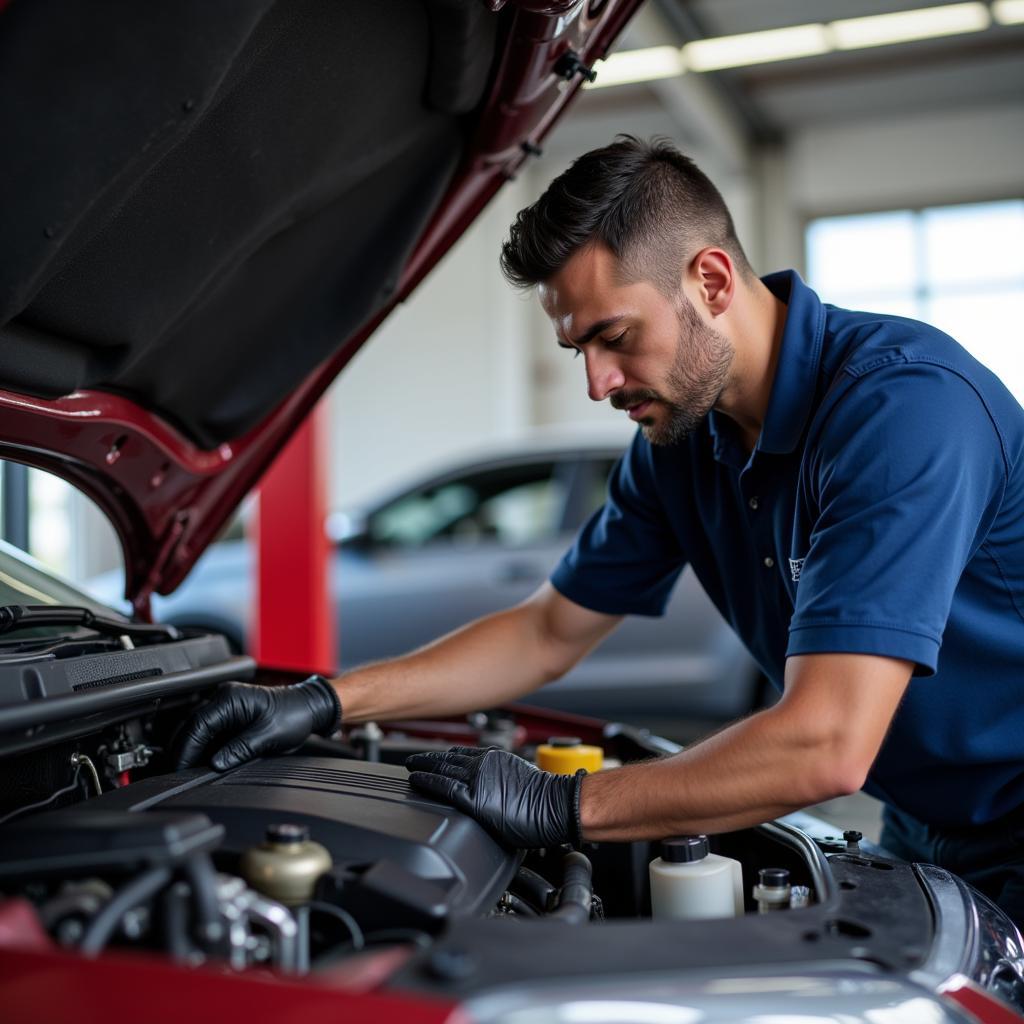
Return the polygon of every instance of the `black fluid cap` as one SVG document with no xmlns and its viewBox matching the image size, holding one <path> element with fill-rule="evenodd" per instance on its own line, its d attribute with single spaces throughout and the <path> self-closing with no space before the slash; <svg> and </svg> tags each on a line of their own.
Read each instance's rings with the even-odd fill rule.
<svg viewBox="0 0 1024 1024">
<path fill-rule="evenodd" d="M 579 746 L 582 742 L 581 738 L 569 736 L 557 736 L 548 738 L 548 744 L 553 747 L 560 748 L 567 748 Z"/>
<path fill-rule="evenodd" d="M 761 887 L 765 889 L 784 888 L 790 884 L 790 874 L 787 869 L 775 868 L 766 868 L 759 871 L 759 883 Z"/>
<path fill-rule="evenodd" d="M 662 860 L 672 863 L 682 863 L 702 860 L 708 856 L 709 852 L 708 840 L 706 835 L 692 835 L 668 838 L 661 841 L 660 852 Z"/>
<path fill-rule="evenodd" d="M 307 841 L 309 837 L 309 830 L 307 826 L 291 823 L 277 823 L 268 826 L 266 832 L 266 841 L 281 844 L 297 844 Z"/>
<path fill-rule="evenodd" d="M 843 831 L 843 839 L 849 843 L 858 843 L 863 839 L 863 835 L 861 831 L 851 829 Z"/>
</svg>

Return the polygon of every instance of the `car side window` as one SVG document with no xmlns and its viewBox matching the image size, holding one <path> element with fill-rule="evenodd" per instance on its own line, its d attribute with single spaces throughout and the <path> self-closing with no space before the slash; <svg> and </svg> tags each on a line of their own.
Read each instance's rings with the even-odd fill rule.
<svg viewBox="0 0 1024 1024">
<path fill-rule="evenodd" d="M 403 496 L 371 515 L 367 526 L 373 547 L 417 548 L 429 544 L 446 543 L 468 546 L 483 542 L 517 545 L 541 542 L 557 536 L 566 490 L 554 463 L 549 462 L 488 470 L 445 481 Z"/>
<path fill-rule="evenodd" d="M 495 536 L 501 543 L 518 545 L 539 542 L 553 538 L 565 492 L 556 480 L 549 478 L 524 483 L 506 490 L 482 502 L 473 518 L 474 527 L 485 536 Z"/>
<path fill-rule="evenodd" d="M 589 467 L 590 471 L 586 481 L 586 493 L 584 515 L 584 519 L 588 517 L 604 503 L 607 497 L 609 478 L 616 462 L 614 458 L 600 458 L 592 461 Z"/>
<path fill-rule="evenodd" d="M 374 545 L 408 547 L 417 547 L 453 528 L 456 522 L 477 506 L 478 500 L 472 488 L 456 482 L 404 496 L 371 517 L 369 524 L 369 533 Z"/>
</svg>

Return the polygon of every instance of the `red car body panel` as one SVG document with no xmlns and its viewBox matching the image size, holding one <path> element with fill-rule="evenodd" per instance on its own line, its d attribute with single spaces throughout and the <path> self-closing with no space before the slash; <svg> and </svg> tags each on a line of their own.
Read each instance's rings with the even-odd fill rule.
<svg viewBox="0 0 1024 1024">
<path fill-rule="evenodd" d="M 88 962 L 80 955 L 61 950 L 29 951 L 6 948 L 0 958 L 0 989 L 2 996 L 0 1015 L 6 1024 L 74 1021 L 78 1024 L 106 1024 L 119 1007 L 134 1016 L 140 1006 L 147 1024 L 221 1024 L 232 1020 L 281 1024 L 390 1024 L 466 1024 L 467 1018 L 454 1003 L 423 997 L 414 999 L 366 991 L 357 972 L 349 970 L 333 978 L 329 972 L 299 981 L 252 971 L 240 976 L 225 968 L 206 967 L 189 971 L 184 985 L 182 968 L 144 955 L 110 954 Z M 395 958 L 390 952 L 365 956 L 363 972 L 372 972 L 379 957 Z"/>
<path fill-rule="evenodd" d="M 50 400 L 0 390 L 0 457 L 42 468 L 68 480 L 97 503 L 114 524 L 125 553 L 126 594 L 139 614 L 147 615 L 150 594 L 173 591 L 339 372 L 397 303 L 404 300 L 528 157 L 528 149 L 543 139 L 583 81 L 577 73 L 568 78 L 555 67 L 571 51 L 587 66 L 604 55 L 641 0 L 558 2 L 483 0 L 489 8 L 518 7 L 500 46 L 502 54 L 465 158 L 405 266 L 394 297 L 251 431 L 210 451 L 198 448 L 166 421 L 125 397 L 87 390 Z"/>
</svg>

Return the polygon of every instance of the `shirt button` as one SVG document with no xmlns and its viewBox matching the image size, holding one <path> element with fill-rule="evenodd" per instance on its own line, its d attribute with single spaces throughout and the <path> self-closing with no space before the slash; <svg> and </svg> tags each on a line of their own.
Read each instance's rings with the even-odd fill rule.
<svg viewBox="0 0 1024 1024">
<path fill-rule="evenodd" d="M 763 563 L 765 567 L 770 569 L 773 568 L 775 563 L 773 558 L 770 556 L 764 557 Z"/>
<path fill-rule="evenodd" d="M 759 507 L 759 499 L 756 497 L 751 497 L 748 502 L 750 509 L 756 511 Z"/>
</svg>

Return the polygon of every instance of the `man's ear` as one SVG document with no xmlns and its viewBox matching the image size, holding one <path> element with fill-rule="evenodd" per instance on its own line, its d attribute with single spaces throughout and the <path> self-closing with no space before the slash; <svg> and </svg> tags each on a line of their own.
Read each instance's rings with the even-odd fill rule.
<svg viewBox="0 0 1024 1024">
<path fill-rule="evenodd" d="M 714 247 L 706 247 L 696 254 L 687 268 L 687 274 L 690 279 L 691 287 L 695 289 L 697 298 L 712 317 L 717 317 L 727 311 L 734 297 L 736 286 L 736 271 L 730 256 L 722 249 Z"/>
</svg>

